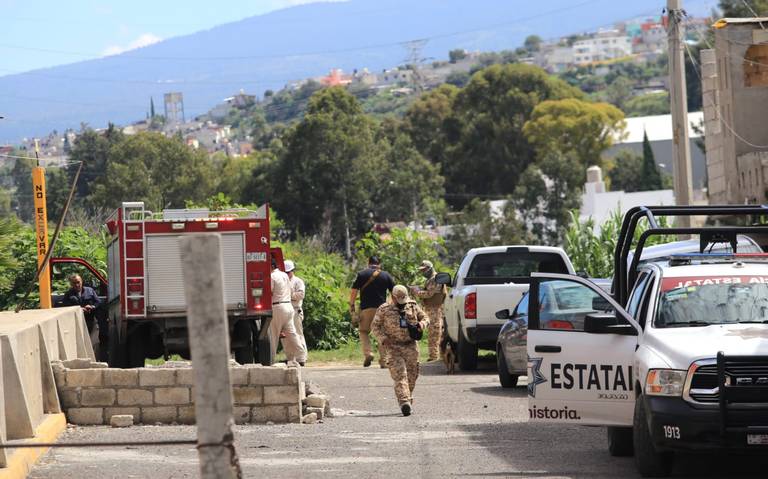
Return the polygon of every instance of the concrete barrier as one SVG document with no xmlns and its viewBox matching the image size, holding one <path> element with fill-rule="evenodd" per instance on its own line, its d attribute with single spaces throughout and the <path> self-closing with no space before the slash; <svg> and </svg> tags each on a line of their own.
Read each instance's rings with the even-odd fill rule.
<svg viewBox="0 0 768 479">
<path fill-rule="evenodd" d="M 95 358 L 83 315 L 79 307 L 42 310 L 29 310 L 18 313 L 10 312 L 0 312 L 0 443 L 17 440 L 33 439 L 38 429 L 52 415 L 60 415 L 62 411 L 59 403 L 51 361 L 81 358 Z M 0 468 L 8 466 L 14 459 L 5 449 L 0 449 Z"/>
</svg>

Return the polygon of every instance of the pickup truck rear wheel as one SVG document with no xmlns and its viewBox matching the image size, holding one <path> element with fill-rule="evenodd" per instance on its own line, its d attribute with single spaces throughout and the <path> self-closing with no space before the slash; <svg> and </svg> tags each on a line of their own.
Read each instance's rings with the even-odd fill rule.
<svg viewBox="0 0 768 479">
<path fill-rule="evenodd" d="M 669 476 L 673 465 L 674 457 L 671 452 L 663 452 L 657 451 L 652 441 L 652 437 L 648 427 L 648 422 L 642 396 L 639 396 L 636 400 L 634 411 L 633 424 L 633 444 L 635 463 L 638 470 L 643 477 L 665 477 Z"/>
<path fill-rule="evenodd" d="M 616 457 L 627 457 L 633 455 L 633 431 L 631 427 L 608 427 L 607 429 L 608 447 L 610 455 Z"/>
<path fill-rule="evenodd" d="M 501 385 L 504 388 L 513 388 L 517 386 L 518 380 L 518 376 L 510 374 L 508 368 L 505 356 L 504 355 L 503 350 L 500 345 L 497 348 L 497 365 L 498 373 Z"/>
<path fill-rule="evenodd" d="M 256 347 L 257 362 L 265 366 L 271 366 L 274 362 L 274 357 L 272 351 L 269 333 L 269 324 L 272 318 L 266 318 L 261 320 L 259 330 L 257 336 L 257 349 Z M 274 340 L 279 341 L 279 337 Z"/>
<path fill-rule="evenodd" d="M 472 371 L 477 369 L 478 351 L 477 345 L 469 343 L 465 338 L 460 324 L 459 326 L 458 342 L 457 351 L 459 366 L 464 371 Z"/>
</svg>

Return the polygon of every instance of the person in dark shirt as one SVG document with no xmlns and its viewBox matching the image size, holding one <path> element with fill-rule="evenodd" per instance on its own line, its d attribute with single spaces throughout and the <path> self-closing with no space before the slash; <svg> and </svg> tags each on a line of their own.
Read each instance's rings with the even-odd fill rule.
<svg viewBox="0 0 768 479">
<path fill-rule="evenodd" d="M 374 357 L 371 346 L 370 339 L 371 324 L 379 306 L 387 301 L 387 293 L 392 291 L 395 285 L 394 280 L 390 274 L 381 269 L 381 260 L 376 256 L 370 256 L 368 268 L 357 273 L 356 278 L 352 286 L 349 304 L 353 322 L 358 322 L 361 347 L 364 357 L 364 367 L 369 367 Z M 386 353 L 379 347 L 379 363 L 382 368 L 386 368 Z M 360 295 L 360 310 L 358 315 L 356 311 L 356 300 Z"/>
<path fill-rule="evenodd" d="M 92 341 L 96 344 L 95 334 L 98 333 L 98 344 L 96 348 L 95 347 L 98 360 L 106 360 L 108 336 L 108 321 L 106 315 L 99 308 L 101 302 L 97 294 L 93 288 L 84 285 L 81 275 L 74 274 L 69 277 L 70 287 L 61 302 L 61 306 L 81 306 Z M 96 332 L 93 330 L 95 325 L 99 326 Z"/>
</svg>

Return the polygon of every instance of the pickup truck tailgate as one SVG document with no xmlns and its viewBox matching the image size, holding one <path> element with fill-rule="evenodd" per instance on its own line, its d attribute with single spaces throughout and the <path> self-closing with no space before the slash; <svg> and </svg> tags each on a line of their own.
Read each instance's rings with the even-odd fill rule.
<svg viewBox="0 0 768 479">
<path fill-rule="evenodd" d="M 478 324 L 498 324 L 499 320 L 495 317 L 495 313 L 500 310 L 507 309 L 513 310 L 523 295 L 529 288 L 528 284 L 505 283 L 507 284 L 476 285 L 477 303 L 477 318 Z"/>
</svg>

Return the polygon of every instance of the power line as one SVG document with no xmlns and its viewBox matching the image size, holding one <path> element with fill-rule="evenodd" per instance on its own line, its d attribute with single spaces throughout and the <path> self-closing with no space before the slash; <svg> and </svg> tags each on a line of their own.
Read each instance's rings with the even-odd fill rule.
<svg viewBox="0 0 768 479">
<path fill-rule="evenodd" d="M 465 30 L 450 32 L 419 38 L 355 47 L 321 50 L 297 53 L 280 53 L 257 55 L 244 55 L 203 57 L 199 56 L 191 57 L 165 56 L 147 56 L 132 54 L 128 52 L 110 57 L 114 59 L 178 61 L 225 60 L 241 60 L 275 58 L 288 58 L 338 53 L 344 53 L 377 49 L 398 46 L 409 41 L 443 39 L 467 34 L 480 32 L 493 28 L 506 27 L 512 25 L 516 25 L 543 17 L 547 17 L 584 7 L 590 4 L 607 0 L 587 0 L 572 5 L 520 18 L 510 21 L 496 23 Z M 25 51 L 60 54 L 90 58 L 99 58 L 104 56 L 100 54 L 31 47 L 9 44 L 0 44 L 0 48 L 15 49 Z"/>
</svg>

